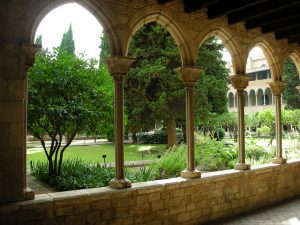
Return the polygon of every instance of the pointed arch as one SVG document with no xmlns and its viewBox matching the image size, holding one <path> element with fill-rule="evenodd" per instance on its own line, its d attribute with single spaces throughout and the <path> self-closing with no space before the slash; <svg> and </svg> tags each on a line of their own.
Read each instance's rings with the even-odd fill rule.
<svg viewBox="0 0 300 225">
<path fill-rule="evenodd" d="M 136 32 L 138 30 L 143 26 L 148 23 L 152 22 L 156 22 L 159 24 L 169 32 L 175 41 L 180 53 L 181 61 L 183 66 L 187 65 L 191 66 L 195 66 L 195 60 L 191 53 L 189 46 L 189 42 L 186 37 L 189 37 L 189 31 L 184 29 L 183 25 L 179 25 L 172 17 L 167 14 L 167 10 L 161 11 L 160 8 L 147 8 L 147 12 L 140 10 L 137 14 L 132 17 L 128 23 L 129 30 L 128 36 L 125 42 L 126 44 L 126 56 L 128 53 L 128 49 L 130 41 L 132 37 Z"/>
<path fill-rule="evenodd" d="M 256 94 L 257 98 L 257 106 L 265 105 L 264 104 L 264 93 L 262 89 L 258 89 Z"/>
<path fill-rule="evenodd" d="M 212 27 L 214 28 L 207 26 L 209 27 L 205 29 L 200 32 L 196 40 L 197 45 L 198 43 L 198 48 L 209 38 L 214 36 L 219 38 L 222 42 L 224 46 L 229 52 L 231 56 L 233 67 L 235 74 L 242 74 L 243 72 L 243 64 L 241 60 L 242 59 L 240 56 L 241 52 L 241 47 L 235 39 L 234 36 L 230 30 L 231 29 L 227 29 L 227 27 L 223 25 L 219 25 L 221 26 Z"/>
<path fill-rule="evenodd" d="M 248 58 L 250 51 L 256 46 L 260 47 L 262 50 L 267 60 L 270 70 L 271 74 L 271 78 L 275 81 L 276 80 L 282 80 L 282 73 L 283 65 L 280 61 L 278 57 L 279 54 L 265 38 L 266 37 L 259 37 L 255 38 L 252 43 L 248 45 L 247 50 L 247 58 Z M 246 63 L 244 66 L 246 67 Z"/>
<path fill-rule="evenodd" d="M 24 28 L 27 34 L 27 38 L 29 43 L 34 43 L 34 36 L 38 27 L 40 23 L 47 14 L 53 10 L 63 5 L 70 3 L 75 3 L 86 9 L 88 11 L 95 17 L 102 26 L 108 36 L 111 54 L 112 56 L 117 55 L 122 55 L 122 50 L 120 41 L 117 33 L 112 29 L 119 23 L 113 15 L 110 9 L 104 4 L 99 8 L 93 1 L 76 0 L 76 1 L 65 0 L 59 1 L 46 0 L 42 1 L 37 1 L 36 6 L 32 7 L 32 11 L 28 13 L 28 17 L 24 19 L 28 21 L 29 27 Z"/>
</svg>

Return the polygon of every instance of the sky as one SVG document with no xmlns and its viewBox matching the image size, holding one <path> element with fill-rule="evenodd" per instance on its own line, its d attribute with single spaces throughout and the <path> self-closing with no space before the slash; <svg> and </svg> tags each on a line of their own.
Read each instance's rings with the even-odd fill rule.
<svg viewBox="0 0 300 225">
<path fill-rule="evenodd" d="M 92 57 L 98 59 L 100 51 L 99 47 L 100 43 L 100 36 L 103 30 L 101 25 L 93 15 L 88 11 L 79 5 L 75 3 L 71 3 L 59 7 L 50 12 L 41 22 L 38 27 L 35 38 L 36 36 L 42 34 L 43 47 L 51 50 L 53 47 L 57 47 L 59 46 L 64 32 L 68 30 L 70 22 L 72 22 L 73 36 L 75 44 L 76 52 L 85 52 L 86 56 L 90 58 Z"/>
</svg>

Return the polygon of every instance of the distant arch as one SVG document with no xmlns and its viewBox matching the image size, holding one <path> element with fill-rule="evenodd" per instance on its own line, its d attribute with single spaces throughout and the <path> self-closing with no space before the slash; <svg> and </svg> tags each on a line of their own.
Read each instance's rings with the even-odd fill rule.
<svg viewBox="0 0 300 225">
<path fill-rule="evenodd" d="M 228 99 L 229 108 L 233 108 L 235 104 L 234 103 L 235 99 L 234 101 L 234 94 L 231 92 L 229 92 Z"/>
<path fill-rule="evenodd" d="M 265 105 L 272 105 L 272 100 L 273 98 L 272 93 L 270 88 L 266 88 L 265 93 L 264 97 L 265 95 Z"/>
<path fill-rule="evenodd" d="M 264 105 L 264 93 L 262 89 L 258 89 L 257 92 L 256 97 L 257 95 L 257 105 L 259 106 Z"/>
<path fill-rule="evenodd" d="M 248 97 L 248 93 L 245 89 L 243 95 L 244 93 L 244 106 L 249 106 Z"/>
<path fill-rule="evenodd" d="M 249 95 L 250 97 L 249 96 L 250 100 L 250 106 L 256 106 L 256 94 L 254 90 L 251 90 Z"/>
</svg>

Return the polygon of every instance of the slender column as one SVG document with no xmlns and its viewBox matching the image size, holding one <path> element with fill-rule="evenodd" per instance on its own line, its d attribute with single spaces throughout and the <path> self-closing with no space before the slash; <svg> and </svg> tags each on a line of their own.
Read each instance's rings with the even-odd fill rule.
<svg viewBox="0 0 300 225">
<path fill-rule="evenodd" d="M 231 79 L 232 85 L 236 90 L 237 88 L 238 106 L 238 162 L 235 166 L 235 169 L 240 170 L 248 170 L 250 169 L 250 165 L 246 164 L 245 161 L 245 133 L 244 112 L 244 97 L 243 93 L 245 88 L 248 86 L 248 82 L 250 79 L 250 77 L 245 75 L 236 75 L 230 77 Z"/>
<path fill-rule="evenodd" d="M 127 188 L 131 187 L 131 182 L 125 178 L 124 171 L 124 162 L 123 127 L 123 107 L 124 83 L 124 79 L 130 69 L 130 65 L 134 62 L 134 59 L 126 57 L 112 57 L 105 60 L 109 68 L 110 73 L 114 80 L 114 133 L 115 155 L 115 161 L 116 177 L 109 182 L 109 187 L 119 189 Z"/>
<path fill-rule="evenodd" d="M 181 172 L 181 177 L 186 178 L 197 178 L 201 177 L 201 172 L 195 169 L 195 164 L 194 141 L 194 120 L 195 116 L 194 109 L 194 87 L 195 83 L 199 78 L 200 72 L 202 71 L 198 68 L 192 67 L 181 67 L 177 69 L 180 78 L 183 82 L 185 86 L 186 90 L 186 124 L 187 146 L 187 169 Z"/>
<path fill-rule="evenodd" d="M 274 160 L 272 162 L 276 164 L 282 164 L 286 163 L 286 158 L 285 160 L 282 156 L 282 132 L 281 113 L 281 96 L 286 86 L 286 83 L 281 81 L 275 81 L 270 83 L 269 82 L 273 95 L 275 96 L 275 100 L 276 114 L 275 120 L 276 130 L 275 128 L 276 134 L 276 156 Z"/>
</svg>

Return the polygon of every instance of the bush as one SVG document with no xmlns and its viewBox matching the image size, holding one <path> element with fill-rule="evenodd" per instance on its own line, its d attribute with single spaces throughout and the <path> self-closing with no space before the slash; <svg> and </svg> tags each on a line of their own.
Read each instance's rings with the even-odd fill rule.
<svg viewBox="0 0 300 225">
<path fill-rule="evenodd" d="M 221 141 L 225 136 L 225 130 L 222 128 L 217 128 L 215 134 L 214 133 L 214 137 L 217 141 Z"/>
<path fill-rule="evenodd" d="M 142 132 L 137 134 L 137 137 L 138 143 L 145 144 L 165 144 L 167 143 L 167 139 L 168 137 L 167 132 L 165 128 L 160 129 L 149 132 Z M 183 143 L 184 141 L 183 135 L 182 131 L 181 131 L 177 129 L 176 132 L 177 143 Z"/>
<path fill-rule="evenodd" d="M 31 171 L 32 175 L 36 177 L 40 180 L 44 182 L 49 184 L 57 190 L 60 191 L 91 188 L 108 186 L 108 181 L 115 177 L 115 172 L 114 168 L 107 168 L 103 167 L 98 164 L 89 164 L 80 159 L 74 159 L 70 160 L 65 160 L 63 163 L 62 171 L 60 176 L 48 176 L 48 163 L 43 161 L 43 162 L 31 163 Z"/>
<path fill-rule="evenodd" d="M 174 147 L 167 150 L 166 151 L 157 162 L 154 162 L 150 164 L 150 168 L 152 168 L 154 175 L 156 179 L 162 179 L 167 178 L 176 177 L 180 176 L 181 171 L 185 169 L 186 169 L 186 147 L 185 145 L 181 145 L 178 147 Z"/>
<path fill-rule="evenodd" d="M 275 151 L 272 151 L 272 149 L 269 149 L 265 147 L 257 145 L 256 142 L 257 141 L 251 140 L 248 144 L 247 142 L 245 147 L 246 149 L 245 155 L 246 153 L 246 159 L 247 157 L 250 161 L 250 164 L 254 162 L 254 161 L 262 163 L 270 162 L 270 161 L 275 155 Z"/>
<path fill-rule="evenodd" d="M 225 145 L 226 144 L 222 141 L 216 141 L 214 138 L 213 140 L 209 140 L 205 143 L 197 146 L 196 151 L 197 157 L 199 160 L 199 166 L 201 170 L 206 171 L 215 171 L 220 170 L 231 169 L 233 168 L 237 158 L 237 151 L 234 149 Z"/>
</svg>

